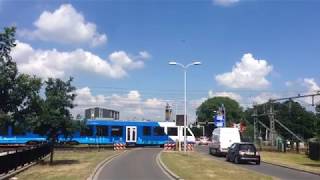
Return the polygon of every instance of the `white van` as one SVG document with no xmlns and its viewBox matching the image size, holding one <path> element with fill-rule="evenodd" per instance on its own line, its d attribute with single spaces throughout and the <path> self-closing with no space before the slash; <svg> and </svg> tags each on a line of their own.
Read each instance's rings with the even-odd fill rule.
<svg viewBox="0 0 320 180">
<path fill-rule="evenodd" d="M 240 135 L 238 128 L 216 128 L 212 133 L 212 141 L 209 145 L 209 153 L 212 154 L 225 154 L 228 152 L 228 148 L 234 143 L 239 142 L 241 142 Z"/>
</svg>

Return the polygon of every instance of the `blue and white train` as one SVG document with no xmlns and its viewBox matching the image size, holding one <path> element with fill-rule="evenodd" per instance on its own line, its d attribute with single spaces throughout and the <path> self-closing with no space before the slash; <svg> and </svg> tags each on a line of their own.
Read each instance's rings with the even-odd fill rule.
<svg viewBox="0 0 320 180">
<path fill-rule="evenodd" d="M 143 121 L 117 120 L 107 120 L 91 119 L 87 121 L 87 129 L 77 132 L 73 135 L 72 139 L 60 137 L 58 142 L 70 142 L 74 144 L 104 144 L 123 143 L 141 146 L 146 145 L 162 145 L 169 142 L 182 141 L 184 140 L 184 131 L 183 127 L 177 127 L 174 122 L 165 122 Z M 0 136 L 0 144 L 21 144 L 33 142 L 45 141 L 47 137 L 42 137 L 36 134 L 31 133 L 27 133 L 24 135 L 16 136 L 8 131 L 8 135 L 4 136 Z M 194 135 L 191 130 L 187 127 L 187 143 L 195 143 L 195 139 Z"/>
</svg>

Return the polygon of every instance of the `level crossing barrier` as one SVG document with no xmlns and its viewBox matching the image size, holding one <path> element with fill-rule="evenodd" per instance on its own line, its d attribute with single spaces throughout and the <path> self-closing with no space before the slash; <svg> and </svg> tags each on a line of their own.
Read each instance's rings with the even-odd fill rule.
<svg viewBox="0 0 320 180">
<path fill-rule="evenodd" d="M 176 150 L 176 144 L 174 143 L 168 143 L 164 144 L 164 150 L 167 151 L 172 151 Z"/>
<path fill-rule="evenodd" d="M 114 143 L 113 146 L 115 151 L 121 150 L 125 150 L 126 148 L 126 144 L 124 143 Z"/>
</svg>

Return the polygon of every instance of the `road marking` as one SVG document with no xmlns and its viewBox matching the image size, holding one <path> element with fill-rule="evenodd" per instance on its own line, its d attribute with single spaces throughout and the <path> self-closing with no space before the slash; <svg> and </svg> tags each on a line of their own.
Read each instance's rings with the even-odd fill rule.
<svg viewBox="0 0 320 180">
<path fill-rule="evenodd" d="M 157 164 L 160 168 L 164 174 L 166 174 L 169 178 L 171 180 L 184 180 L 181 178 L 170 170 L 162 161 L 160 155 L 161 157 L 162 151 L 160 151 L 157 155 L 156 160 Z"/>
<path fill-rule="evenodd" d="M 126 153 L 130 151 L 126 150 L 125 151 L 118 153 L 110 157 L 108 157 L 103 161 L 97 165 L 94 171 L 87 179 L 88 180 L 98 180 L 98 177 L 103 168 L 107 165 L 113 160 L 116 158 L 117 158 Z"/>
</svg>

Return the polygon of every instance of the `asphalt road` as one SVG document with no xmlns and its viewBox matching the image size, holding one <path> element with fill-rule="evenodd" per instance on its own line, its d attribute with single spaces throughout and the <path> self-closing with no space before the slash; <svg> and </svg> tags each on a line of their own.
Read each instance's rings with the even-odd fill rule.
<svg viewBox="0 0 320 180">
<path fill-rule="evenodd" d="M 163 149 L 159 148 L 143 148 L 139 149 L 130 150 L 119 156 L 114 159 L 103 167 L 99 172 L 98 176 L 97 176 L 99 180 L 157 180 L 168 180 L 170 179 L 161 169 L 158 165 L 156 160 L 157 154 Z"/>
<path fill-rule="evenodd" d="M 320 180 L 320 176 L 309 173 L 299 171 L 286 168 L 268 164 L 261 162 L 261 164 L 260 165 L 248 164 L 239 164 L 241 167 L 252 170 L 257 172 L 276 177 L 280 179 L 287 180 Z M 211 158 L 213 158 L 221 161 L 225 161 L 225 157 L 218 157 L 210 155 L 209 156 L 208 150 L 208 146 L 197 146 L 195 151 L 201 152 L 199 153 L 204 154 Z"/>
</svg>

